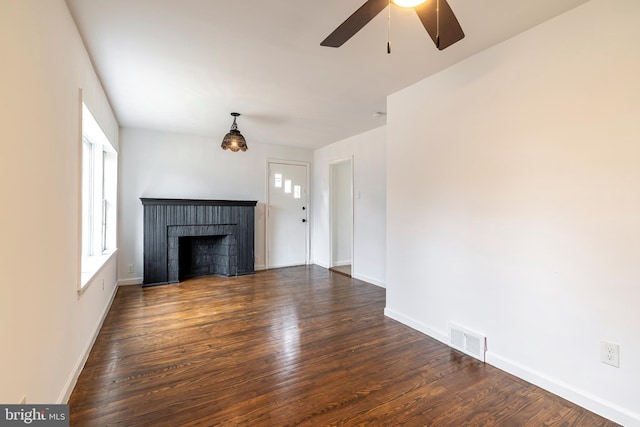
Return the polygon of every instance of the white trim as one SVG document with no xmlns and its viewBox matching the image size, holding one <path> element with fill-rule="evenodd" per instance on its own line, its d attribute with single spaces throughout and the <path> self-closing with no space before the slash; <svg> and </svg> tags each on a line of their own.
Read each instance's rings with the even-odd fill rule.
<svg viewBox="0 0 640 427">
<path fill-rule="evenodd" d="M 107 135 L 93 113 L 90 103 L 85 101 L 83 88 L 79 88 L 79 118 L 78 141 L 78 174 L 80 178 L 77 183 L 78 193 L 78 216 L 80 220 L 78 224 L 78 258 L 80 269 L 78 276 L 77 287 L 78 294 L 82 295 L 102 268 L 111 260 L 117 251 L 117 247 L 105 249 L 103 244 L 93 247 L 91 251 L 94 255 L 86 257 L 83 253 L 83 217 L 85 213 L 83 209 L 83 177 L 84 141 L 85 135 L 90 145 L 100 147 L 100 167 L 104 168 L 104 153 L 113 153 L 115 156 L 114 197 L 107 195 L 105 201 L 100 191 L 96 191 L 94 202 L 100 205 L 100 217 L 105 221 L 106 210 L 104 210 L 104 201 L 112 202 L 116 213 L 113 218 L 113 241 L 117 243 L 117 182 L 118 178 L 117 157 L 118 149 Z M 97 236 L 103 233 L 102 224 L 96 223 L 91 233 Z M 101 185 L 105 188 L 104 169 L 99 169 L 103 178 Z M 110 225 L 106 228 L 111 230 Z"/>
<path fill-rule="evenodd" d="M 77 361 L 58 398 L 57 403 L 62 404 L 68 403 L 70 397 L 89 356 L 109 311 L 115 298 L 118 289 L 117 282 L 116 282 L 109 301 L 95 327 L 94 332 L 87 343 L 84 350 Z"/>
<path fill-rule="evenodd" d="M 117 249 L 114 250 L 106 254 L 89 257 L 93 260 L 89 263 L 85 262 L 84 265 L 85 267 L 89 267 L 88 271 L 81 271 L 81 281 L 80 282 L 81 287 L 77 289 L 78 294 L 83 294 L 93 281 L 97 274 L 103 269 L 106 264 L 108 264 L 115 255 L 117 253 Z M 81 265 L 81 270 L 82 270 L 83 265 Z"/>
<path fill-rule="evenodd" d="M 314 262 L 313 264 L 321 267 L 328 270 L 329 268 L 330 270 L 330 266 L 322 263 L 320 262 Z"/>
<path fill-rule="evenodd" d="M 77 206 L 77 218 L 79 219 L 77 222 L 77 252 L 76 254 L 78 266 L 76 278 L 76 288 L 79 293 L 83 292 L 84 286 L 82 286 L 82 236 L 83 194 L 82 188 L 83 158 L 83 147 L 82 143 L 83 139 L 82 132 L 82 118 L 84 94 L 82 88 L 79 88 L 78 122 L 76 146 L 77 154 L 77 177 L 79 177 L 76 182 Z"/>
<path fill-rule="evenodd" d="M 143 278 L 141 277 L 136 277 L 138 278 L 134 278 L 118 280 L 118 286 L 124 286 L 139 285 L 143 283 Z"/>
<path fill-rule="evenodd" d="M 338 267 L 342 266 L 351 265 L 352 263 L 352 261 L 350 260 L 346 260 L 342 261 L 338 261 L 333 263 L 333 267 Z"/>
<path fill-rule="evenodd" d="M 364 275 L 358 274 L 353 274 L 353 268 L 352 270 L 352 278 L 366 282 L 382 288 L 386 288 L 386 283 L 383 281 L 378 280 Z"/>
<path fill-rule="evenodd" d="M 272 267 L 270 261 L 270 217 L 270 163 L 299 166 L 305 166 L 306 178 L 306 189 L 305 200 L 307 215 L 305 238 L 306 244 L 305 265 L 310 265 L 310 256 L 311 250 L 310 246 L 311 214 L 312 211 L 311 206 L 311 186 L 310 175 L 311 163 L 302 161 L 286 160 L 266 158 L 266 177 L 265 181 L 266 185 L 265 226 L 265 265 L 264 269 L 279 268 L 284 266 Z"/>
<path fill-rule="evenodd" d="M 255 265 L 254 269 L 256 270 L 254 271 L 260 271 L 265 270 L 267 269 L 266 265 L 262 264 L 258 265 Z"/>
<path fill-rule="evenodd" d="M 431 327 L 408 316 L 403 315 L 385 306 L 384 315 L 399 322 L 404 324 L 437 340 L 448 346 L 449 346 L 449 339 L 448 334 L 437 330 Z"/>
<path fill-rule="evenodd" d="M 524 380 L 565 399 L 586 409 L 622 425 L 629 426 L 640 426 L 640 415 L 558 380 L 494 353 L 486 351 L 486 363 Z M 410 317 L 396 312 L 389 308 L 384 308 L 385 316 L 398 321 L 449 346 L 449 339 L 448 335 Z"/>
<path fill-rule="evenodd" d="M 640 426 L 640 414 L 634 413 L 626 409 L 586 392 L 571 385 L 550 377 L 544 374 L 510 360 L 492 352 L 487 351 L 486 356 L 487 363 L 565 399 L 595 413 L 622 425 L 629 426 Z"/>
</svg>

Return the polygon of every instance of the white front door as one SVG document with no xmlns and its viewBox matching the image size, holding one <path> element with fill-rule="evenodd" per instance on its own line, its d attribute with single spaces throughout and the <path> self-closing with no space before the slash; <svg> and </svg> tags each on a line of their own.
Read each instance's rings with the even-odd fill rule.
<svg viewBox="0 0 640 427">
<path fill-rule="evenodd" d="M 268 215 L 268 241 L 267 268 L 274 268 L 308 264 L 308 202 L 307 165 L 269 162 L 268 167 L 269 174 Z"/>
</svg>

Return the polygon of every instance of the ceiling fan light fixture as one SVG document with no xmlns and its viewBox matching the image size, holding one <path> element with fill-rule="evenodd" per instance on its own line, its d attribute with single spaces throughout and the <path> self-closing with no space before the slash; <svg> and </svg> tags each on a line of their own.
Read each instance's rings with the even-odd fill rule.
<svg viewBox="0 0 640 427">
<path fill-rule="evenodd" d="M 403 7 L 412 9 L 416 13 L 424 28 L 438 49 L 443 50 L 463 39 L 465 35 L 457 18 L 447 0 L 393 0 L 394 4 Z M 383 10 L 388 9 L 391 0 L 366 0 L 361 6 L 320 43 L 321 46 L 337 48 L 341 46 L 357 33 Z M 387 52 L 390 53 L 390 44 L 387 42 Z"/>
<path fill-rule="evenodd" d="M 394 1 L 392 2 L 401 7 L 410 8 L 415 7 L 425 2 L 427 0 L 392 0 Z"/>
<path fill-rule="evenodd" d="M 230 132 L 226 134 L 220 147 L 225 150 L 229 149 L 233 152 L 241 151 L 245 151 L 248 149 L 245 138 L 243 136 L 240 132 L 237 127 L 236 119 L 241 114 L 234 112 L 230 114 L 234 117 Z"/>
</svg>

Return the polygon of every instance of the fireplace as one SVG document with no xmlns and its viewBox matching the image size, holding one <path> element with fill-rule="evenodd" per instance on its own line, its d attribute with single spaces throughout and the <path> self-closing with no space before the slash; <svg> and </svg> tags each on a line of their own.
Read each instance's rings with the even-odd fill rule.
<svg viewBox="0 0 640 427">
<path fill-rule="evenodd" d="M 209 236 L 187 237 L 180 237 L 178 247 L 178 280 L 182 281 L 189 278 L 211 275 L 233 276 L 237 274 L 235 246 L 235 236 L 231 235 L 224 236 Z M 232 240 L 234 246 L 229 246 Z"/>
<path fill-rule="evenodd" d="M 187 278 L 214 274 L 228 276 L 237 276 L 237 262 L 236 225 L 227 224 L 225 225 L 193 225 L 167 226 L 168 268 L 168 279 L 169 283 L 181 281 Z"/>
<path fill-rule="evenodd" d="M 141 198 L 144 214 L 144 282 L 144 286 L 172 283 L 191 277 L 210 275 L 234 276 L 254 273 L 254 220 L 256 201 L 197 200 L 185 199 L 157 199 Z"/>
</svg>

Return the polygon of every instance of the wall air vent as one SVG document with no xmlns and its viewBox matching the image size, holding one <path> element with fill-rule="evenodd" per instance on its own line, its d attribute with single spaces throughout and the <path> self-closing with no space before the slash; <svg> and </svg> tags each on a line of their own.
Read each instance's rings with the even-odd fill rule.
<svg viewBox="0 0 640 427">
<path fill-rule="evenodd" d="M 450 346 L 485 363 L 486 342 L 486 338 L 485 336 L 462 327 L 453 323 L 450 323 Z"/>
</svg>

